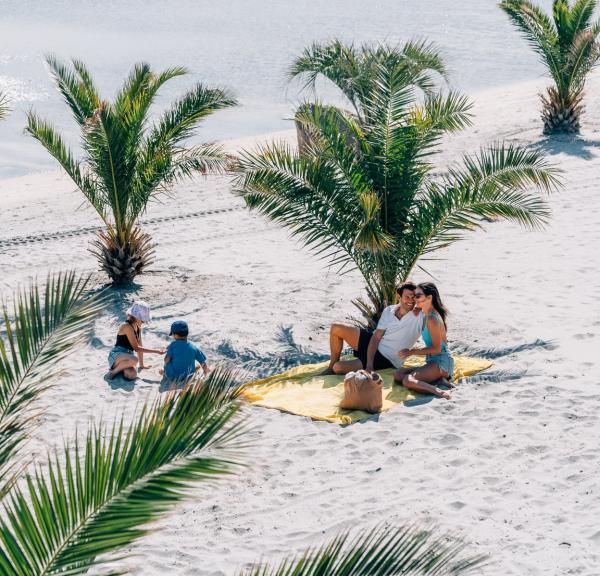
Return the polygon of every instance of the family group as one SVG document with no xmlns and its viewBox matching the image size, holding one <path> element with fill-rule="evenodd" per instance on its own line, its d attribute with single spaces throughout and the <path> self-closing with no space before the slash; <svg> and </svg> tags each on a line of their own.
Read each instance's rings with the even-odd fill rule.
<svg viewBox="0 0 600 576">
<path fill-rule="evenodd" d="M 172 381 L 183 381 L 195 374 L 200 367 L 206 376 L 209 371 L 204 353 L 195 345 L 188 340 L 189 332 L 188 324 L 184 321 L 178 320 L 172 323 L 170 330 L 170 336 L 174 339 L 165 350 L 144 348 L 142 338 L 142 326 L 151 320 L 151 312 L 150 307 L 145 301 L 136 301 L 126 312 L 127 318 L 125 322 L 121 324 L 118 330 L 115 344 L 108 354 L 109 370 L 104 379 L 111 380 L 119 375 L 128 380 L 134 380 L 138 374 L 138 369 L 150 368 L 144 362 L 144 353 L 164 355 L 164 367 L 158 371 L 165 378 Z"/>
<path fill-rule="evenodd" d="M 369 372 L 389 368 L 396 368 L 394 378 L 397 383 L 418 392 L 448 398 L 454 369 L 454 361 L 448 350 L 447 337 L 447 310 L 444 306 L 436 286 L 429 282 L 416 285 L 410 282 L 405 282 L 397 288 L 398 303 L 385 308 L 374 332 L 344 324 L 332 324 L 330 331 L 330 362 L 323 374 L 346 374 L 363 369 Z M 127 319 L 118 329 L 116 341 L 108 356 L 109 370 L 105 378 L 112 379 L 120 374 L 126 379 L 132 380 L 136 378 L 138 369 L 149 368 L 144 363 L 144 352 L 164 355 L 164 368 L 159 371 L 166 379 L 175 381 L 190 378 L 200 367 L 207 375 L 209 371 L 204 353 L 188 339 L 189 329 L 186 321 L 178 320 L 171 325 L 170 334 L 174 340 L 166 350 L 144 348 L 142 341 L 142 325 L 151 319 L 150 307 L 144 301 L 137 301 L 126 311 Z M 404 367 L 405 360 L 411 356 L 425 356 L 425 364 L 417 368 Z M 355 358 L 340 360 L 345 343 L 352 347 Z M 421 336 L 425 346 L 421 348 L 413 347 Z"/>
</svg>

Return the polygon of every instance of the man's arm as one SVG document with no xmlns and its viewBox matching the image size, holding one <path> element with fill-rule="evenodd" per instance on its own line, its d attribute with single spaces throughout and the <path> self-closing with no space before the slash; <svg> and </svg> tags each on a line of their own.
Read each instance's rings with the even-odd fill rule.
<svg viewBox="0 0 600 576">
<path fill-rule="evenodd" d="M 367 362 L 366 371 L 373 372 L 373 367 L 375 355 L 379 344 L 385 332 L 385 329 L 377 329 L 374 333 L 369 342 L 367 350 Z"/>
</svg>

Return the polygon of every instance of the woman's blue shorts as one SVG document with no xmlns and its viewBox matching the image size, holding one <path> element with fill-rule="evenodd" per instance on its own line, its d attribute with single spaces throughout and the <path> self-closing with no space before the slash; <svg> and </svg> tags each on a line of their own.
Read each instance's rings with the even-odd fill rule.
<svg viewBox="0 0 600 576">
<path fill-rule="evenodd" d="M 112 369 L 116 360 L 118 356 L 127 355 L 135 358 L 136 354 L 132 350 L 119 346 L 114 346 L 111 350 L 108 355 L 108 360 L 109 368 Z"/>
</svg>

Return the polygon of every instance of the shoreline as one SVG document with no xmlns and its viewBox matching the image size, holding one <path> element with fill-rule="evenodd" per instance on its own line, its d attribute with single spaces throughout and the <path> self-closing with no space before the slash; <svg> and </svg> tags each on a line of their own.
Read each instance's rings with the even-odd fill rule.
<svg viewBox="0 0 600 576">
<path fill-rule="evenodd" d="M 532 99 L 537 99 L 540 92 L 551 83 L 551 79 L 545 76 L 541 76 L 536 79 L 507 84 L 500 86 L 479 89 L 468 92 L 461 92 L 469 97 L 474 104 L 474 108 L 478 109 L 478 100 L 486 101 L 492 98 L 503 98 L 518 91 L 524 95 L 523 105 L 529 104 Z M 224 146 L 228 153 L 235 152 L 244 147 L 248 147 L 260 142 L 272 141 L 278 138 L 295 142 L 295 128 L 291 120 L 289 129 L 267 132 L 261 132 L 251 135 L 218 140 L 216 142 Z M 3 169 L 0 165 L 0 183 L 13 180 L 17 181 L 26 178 L 44 175 L 50 177 L 61 171 L 59 167 L 34 169 L 24 174 L 2 176 Z M 600 77 L 600 71 L 593 71 L 586 86 L 586 97 L 583 101 L 588 103 L 588 108 L 591 104 L 593 92 L 588 86 Z M 590 131 L 590 122 L 586 120 L 586 115 L 584 112 L 583 120 L 584 132 Z M 596 123 L 592 130 L 593 133 L 600 132 L 600 123 Z M 199 131 L 200 140 L 202 140 L 202 127 Z M 506 136 L 515 136 L 510 130 Z M 474 128 L 478 128 L 474 119 Z M 25 134 L 22 138 L 30 138 Z M 541 121 L 540 123 L 540 135 L 541 133 Z"/>
</svg>

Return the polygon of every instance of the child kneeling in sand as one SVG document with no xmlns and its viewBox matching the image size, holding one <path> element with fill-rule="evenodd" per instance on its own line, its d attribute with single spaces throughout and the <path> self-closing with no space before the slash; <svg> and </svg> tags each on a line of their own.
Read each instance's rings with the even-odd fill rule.
<svg viewBox="0 0 600 576">
<path fill-rule="evenodd" d="M 179 381 L 187 379 L 197 371 L 196 364 L 196 360 L 201 366 L 206 377 L 209 371 L 206 361 L 206 358 L 202 351 L 192 343 L 188 341 L 189 328 L 185 321 L 177 320 L 171 326 L 170 335 L 175 339 L 167 348 L 164 361 L 164 369 L 159 370 L 160 374 L 171 380 Z"/>
</svg>

